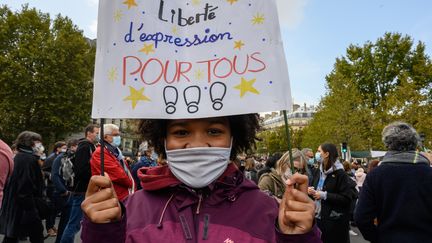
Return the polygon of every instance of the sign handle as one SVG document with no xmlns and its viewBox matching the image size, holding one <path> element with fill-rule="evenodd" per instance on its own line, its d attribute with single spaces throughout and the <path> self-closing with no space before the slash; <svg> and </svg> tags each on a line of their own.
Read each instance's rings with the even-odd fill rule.
<svg viewBox="0 0 432 243">
<path fill-rule="evenodd" d="M 292 150 L 291 139 L 288 122 L 287 115 L 287 114 L 286 110 L 283 110 L 284 119 L 285 125 L 286 136 L 288 145 L 288 149 L 290 161 L 290 165 L 292 174 L 294 174 L 295 173 L 293 161 L 292 154 Z"/>
<path fill-rule="evenodd" d="M 105 147 L 104 134 L 104 129 L 105 119 L 103 118 L 101 118 L 100 135 L 101 139 L 100 141 L 100 145 L 101 147 L 100 152 L 101 170 L 101 176 L 104 176 L 104 151 Z"/>
</svg>

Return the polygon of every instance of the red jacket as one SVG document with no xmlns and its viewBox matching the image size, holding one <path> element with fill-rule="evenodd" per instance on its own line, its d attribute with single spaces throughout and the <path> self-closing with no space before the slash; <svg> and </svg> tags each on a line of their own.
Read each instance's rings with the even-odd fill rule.
<svg viewBox="0 0 432 243">
<path fill-rule="evenodd" d="M 135 191 L 134 183 L 131 174 L 126 173 L 118 159 L 109 151 L 105 147 L 104 152 L 104 170 L 109 176 L 113 183 L 114 188 L 116 193 L 119 200 L 122 201 L 129 195 L 129 191 L 133 189 Z M 100 175 L 101 169 L 100 155 L 100 151 L 101 147 L 99 145 L 93 154 L 90 162 L 92 175 Z M 129 172 L 130 170 L 126 163 Z"/>
</svg>

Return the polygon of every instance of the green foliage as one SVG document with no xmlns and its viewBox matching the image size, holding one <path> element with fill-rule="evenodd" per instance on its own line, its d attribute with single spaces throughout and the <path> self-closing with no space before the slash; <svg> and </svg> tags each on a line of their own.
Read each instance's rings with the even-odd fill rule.
<svg viewBox="0 0 432 243">
<path fill-rule="evenodd" d="M 272 154 L 278 152 L 283 153 L 288 151 L 288 139 L 286 133 L 285 127 L 281 126 L 270 130 L 266 130 L 259 133 L 258 136 L 261 140 L 257 144 L 256 154 Z M 302 149 L 301 145 L 303 137 L 303 130 L 294 130 L 290 128 L 290 132 L 291 146 L 293 148 L 297 148 Z"/>
<path fill-rule="evenodd" d="M 30 130 L 40 133 L 43 137 L 45 143 L 49 143 L 57 139 L 63 138 L 68 133 L 72 132 L 89 122 L 92 94 L 92 81 L 94 66 L 95 47 L 91 46 L 80 30 L 75 26 L 69 18 L 58 15 L 55 19 L 51 20 L 49 15 L 25 6 L 18 12 L 13 12 L 4 5 L 0 9 L 0 137 L 10 143 L 21 131 Z"/>
<path fill-rule="evenodd" d="M 381 140 L 381 132 L 384 126 L 393 121 L 405 121 L 413 125 L 418 131 L 426 134 L 426 145 L 431 141 L 432 133 L 430 129 L 432 125 L 432 67 L 430 58 L 425 54 L 425 45 L 420 41 L 415 47 L 412 40 L 409 36 L 403 36 L 397 33 L 387 33 L 374 43 L 368 42 L 361 46 L 350 45 L 347 49 L 346 57 L 337 58 L 332 72 L 326 77 L 327 85 L 327 94 L 321 101 L 317 112 L 310 125 L 304 131 L 303 145 L 309 147 L 315 147 L 324 142 L 329 142 L 337 144 L 346 141 L 352 150 L 384 149 Z"/>
</svg>

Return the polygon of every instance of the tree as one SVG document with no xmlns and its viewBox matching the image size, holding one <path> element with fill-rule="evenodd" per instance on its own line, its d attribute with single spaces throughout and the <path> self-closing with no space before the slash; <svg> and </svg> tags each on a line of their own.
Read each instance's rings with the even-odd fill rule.
<svg viewBox="0 0 432 243">
<path fill-rule="evenodd" d="M 425 45 L 420 41 L 415 47 L 411 38 L 397 33 L 387 33 L 374 43 L 368 42 L 362 46 L 349 45 L 346 56 L 337 59 L 332 72 L 326 77 L 327 85 L 327 91 L 326 96 L 322 98 L 317 112 L 309 127 L 305 129 L 303 145 L 312 147 L 324 142 L 331 142 L 337 144 L 347 141 L 352 150 L 384 149 L 380 137 L 383 127 L 393 121 L 400 120 L 409 122 L 420 131 L 426 133 L 429 140 L 432 135 L 430 128 L 432 124 L 431 114 L 432 110 L 432 67 L 430 58 L 425 54 Z"/>
<path fill-rule="evenodd" d="M 283 153 L 288 151 L 288 140 L 285 129 L 285 126 L 282 126 L 268 130 L 263 131 L 258 134 L 258 137 L 262 140 L 257 143 L 256 153 L 261 154 L 272 154 L 278 152 Z M 303 137 L 303 130 L 299 129 L 300 130 L 293 130 L 291 127 L 290 130 L 291 148 L 297 148 L 301 149 L 301 144 Z"/>
<path fill-rule="evenodd" d="M 49 15 L 33 9 L 29 9 L 26 4 L 19 12 L 13 12 L 4 5 L 0 9 L 0 136 L 10 143 L 21 131 L 30 130 L 40 133 L 43 137 L 45 143 L 50 143 L 83 126 L 90 120 L 90 116 L 95 49 L 72 22 L 69 18 L 58 15 L 55 19 L 51 20 Z"/>
</svg>

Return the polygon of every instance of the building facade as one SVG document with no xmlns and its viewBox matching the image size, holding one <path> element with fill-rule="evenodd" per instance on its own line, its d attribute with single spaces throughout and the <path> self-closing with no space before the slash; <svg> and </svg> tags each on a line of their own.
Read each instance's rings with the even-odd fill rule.
<svg viewBox="0 0 432 243">
<path fill-rule="evenodd" d="M 297 130 L 302 129 L 307 126 L 312 119 L 316 112 L 316 108 L 313 106 L 308 107 L 305 103 L 304 106 L 294 105 L 292 111 L 287 113 L 288 124 L 293 130 Z M 277 127 L 284 126 L 284 120 L 283 111 L 275 112 L 265 115 L 262 124 L 264 129 L 272 129 Z"/>
</svg>

